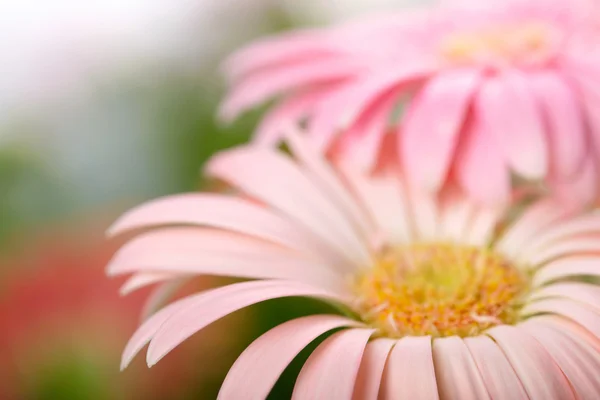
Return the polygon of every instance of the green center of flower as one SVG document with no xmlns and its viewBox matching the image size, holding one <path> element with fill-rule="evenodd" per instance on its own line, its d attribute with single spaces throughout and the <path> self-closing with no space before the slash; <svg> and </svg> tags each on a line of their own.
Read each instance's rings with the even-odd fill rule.
<svg viewBox="0 0 600 400">
<path fill-rule="evenodd" d="M 444 38 L 440 44 L 440 51 L 442 58 L 453 64 L 471 64 L 475 63 L 494 64 L 540 64 L 551 58 L 556 50 L 558 36 L 556 30 L 547 24 L 537 23 L 529 23 L 515 26 L 500 26 L 482 29 L 477 31 L 454 33 Z"/>
<path fill-rule="evenodd" d="M 442 243 L 431 243 L 399 247 L 383 251 L 374 267 L 353 277 L 352 288 L 356 295 L 355 310 L 366 323 L 377 328 L 382 336 L 393 337 L 424 335 L 440 337 L 457 335 L 463 337 L 476 335 L 493 326 L 501 324 L 513 324 L 518 321 L 520 305 L 528 287 L 528 279 L 522 272 L 497 253 L 485 248 Z"/>
</svg>

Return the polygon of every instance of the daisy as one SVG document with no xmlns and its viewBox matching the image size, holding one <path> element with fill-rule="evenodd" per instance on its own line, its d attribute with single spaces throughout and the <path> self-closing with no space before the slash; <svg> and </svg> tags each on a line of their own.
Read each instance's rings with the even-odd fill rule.
<svg viewBox="0 0 600 400">
<path fill-rule="evenodd" d="M 532 202 L 516 215 L 515 210 L 482 208 L 455 191 L 436 198 L 410 189 L 402 177 L 394 154 L 383 155 L 374 176 L 349 165 L 335 165 L 327 161 L 298 134 L 289 134 L 287 142 L 292 155 L 256 146 L 239 147 L 216 155 L 205 168 L 208 175 L 231 184 L 232 194 L 183 194 L 156 200 L 126 213 L 109 231 L 113 235 L 144 229 L 117 253 L 108 268 L 109 275 L 132 274 L 128 290 L 160 281 L 159 292 L 190 277 L 206 274 L 240 277 L 248 280 L 196 294 L 165 306 L 144 322 L 127 344 L 122 360 L 123 369 L 148 342 L 147 363 L 152 366 L 193 334 L 226 315 L 264 300 L 294 296 L 315 298 L 333 305 L 340 313 L 313 315 L 287 321 L 262 335 L 242 353 L 230 370 L 220 390 L 219 399 L 264 399 L 284 370 L 300 351 L 323 334 L 327 336 L 307 359 L 295 383 L 293 399 L 438 399 L 547 399 L 596 398 L 600 390 L 600 288 L 581 277 L 599 278 L 600 215 L 570 212 L 551 200 Z"/>
<path fill-rule="evenodd" d="M 323 151 L 332 151 L 366 169 L 373 167 L 384 136 L 389 130 L 398 135 L 407 178 L 434 193 L 450 180 L 454 180 L 474 197 L 489 204 L 509 200 L 511 180 L 541 182 L 564 199 L 583 204 L 595 198 L 600 180 L 600 119 L 596 116 L 600 98 L 600 14 L 588 0 L 512 0 L 486 2 L 450 1 L 438 7 L 369 18 L 328 28 L 293 32 L 252 44 L 234 54 L 224 66 L 232 89 L 222 105 L 221 117 L 229 121 L 245 110 L 275 96 L 284 96 L 271 110 L 256 132 L 256 142 L 271 144 L 281 139 L 282 127 L 292 122 L 306 124 L 315 144 Z"/>
</svg>

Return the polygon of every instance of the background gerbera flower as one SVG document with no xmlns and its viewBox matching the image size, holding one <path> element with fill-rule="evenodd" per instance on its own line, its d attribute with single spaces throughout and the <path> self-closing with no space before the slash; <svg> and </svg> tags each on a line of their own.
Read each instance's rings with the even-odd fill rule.
<svg viewBox="0 0 600 400">
<path fill-rule="evenodd" d="M 600 30 L 593 2 L 585 0 L 513 0 L 488 2 L 450 1 L 444 6 L 393 15 L 378 16 L 329 28 L 293 32 L 252 44 L 234 54 L 224 66 L 232 89 L 222 105 L 221 116 L 229 121 L 245 110 L 275 96 L 284 96 L 269 113 L 256 132 L 256 142 L 270 144 L 281 139 L 282 127 L 290 123 L 305 123 L 317 146 L 324 151 L 332 149 L 366 169 L 373 168 L 384 135 L 391 125 L 400 137 L 401 154 L 408 178 L 431 191 L 436 191 L 448 180 L 455 180 L 475 198 L 491 203 L 508 200 L 512 175 L 527 181 L 540 181 L 565 199 L 585 204 L 597 195 L 599 179 L 600 123 L 596 115 L 600 98 Z M 396 117 L 399 103 L 405 103 L 404 114 L 399 124 Z"/>
<path fill-rule="evenodd" d="M 265 398 L 287 365 L 310 343 L 319 343 L 305 363 L 295 383 L 293 398 L 314 399 L 438 398 L 461 399 L 473 398 L 548 399 L 593 398 L 600 392 L 600 291 L 595 284 L 583 282 L 582 276 L 600 277 L 598 254 L 600 220 L 596 214 L 573 214 L 550 199 L 527 205 L 516 218 L 513 210 L 482 208 L 455 191 L 436 197 L 419 194 L 404 182 L 394 154 L 382 155 L 375 175 L 365 174 L 350 166 L 330 164 L 295 133 L 287 140 L 293 157 L 274 150 L 251 146 L 237 148 L 214 156 L 205 172 L 228 183 L 235 191 L 230 194 L 186 194 L 159 199 L 128 212 L 110 229 L 113 235 L 140 229 L 148 230 L 123 246 L 107 269 L 111 275 L 132 274 L 129 289 L 158 281 L 168 283 L 203 274 L 231 276 L 251 279 L 193 295 L 167 305 L 143 323 L 130 340 L 123 354 L 122 368 L 148 343 L 147 362 L 151 367 L 190 336 L 230 313 L 269 299 L 297 296 L 316 298 L 333 305 L 339 312 L 295 318 L 270 330 L 253 342 L 236 361 L 224 382 L 219 395 L 220 399 Z"/>
</svg>

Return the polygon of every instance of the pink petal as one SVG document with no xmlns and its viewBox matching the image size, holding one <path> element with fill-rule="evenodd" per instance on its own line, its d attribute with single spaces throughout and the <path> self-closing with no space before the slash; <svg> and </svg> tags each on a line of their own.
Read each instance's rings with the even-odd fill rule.
<svg viewBox="0 0 600 400">
<path fill-rule="evenodd" d="M 508 168 L 498 146 L 497 138 L 474 117 L 467 129 L 462 145 L 457 156 L 457 172 L 458 180 L 463 188 L 476 200 L 485 204 L 496 205 L 507 202 L 510 194 L 510 177 Z"/>
<path fill-rule="evenodd" d="M 600 339 L 600 311 L 582 303 L 562 298 L 550 298 L 528 304 L 522 311 L 523 315 L 545 314 L 547 313 L 560 315 L 577 323 L 586 329 L 596 337 Z"/>
<path fill-rule="evenodd" d="M 586 134 L 582 112 L 577 99 L 571 87 L 555 72 L 545 71 L 530 75 L 530 83 L 534 91 L 547 123 L 549 136 L 552 166 L 553 171 L 558 179 L 572 177 L 580 168 L 585 157 L 586 149 Z"/>
<path fill-rule="evenodd" d="M 431 79 L 411 103 L 404 122 L 402 132 L 402 157 L 408 175 L 411 181 L 429 190 L 436 191 L 443 183 L 447 175 L 458 139 L 473 95 L 481 79 L 480 71 L 471 69 L 450 71 Z"/>
<path fill-rule="evenodd" d="M 345 285 L 343 275 L 333 271 L 334 266 L 329 267 L 310 260 L 300 254 L 273 244 L 242 235 L 210 229 L 182 227 L 178 228 L 166 228 L 149 232 L 132 239 L 116 253 L 107 270 L 112 275 L 141 271 L 160 272 L 180 274 L 203 274 L 249 278 L 260 278 L 289 279 L 309 282 L 319 286 L 342 289 Z"/>
<path fill-rule="evenodd" d="M 518 377 L 502 351 L 495 342 L 485 335 L 465 338 L 464 341 L 474 360 L 482 377 L 485 386 L 491 398 L 495 399 L 528 400 L 527 395 Z"/>
<path fill-rule="evenodd" d="M 166 304 L 171 297 L 187 283 L 191 280 L 187 275 L 182 277 L 176 278 L 157 285 L 148 297 L 142 310 L 141 317 L 141 321 L 144 321 L 153 315 Z"/>
<path fill-rule="evenodd" d="M 343 112 L 341 120 L 343 127 L 349 127 L 355 122 L 368 106 L 374 102 L 389 89 L 401 89 L 403 85 L 426 77 L 436 71 L 437 67 L 436 62 L 431 59 L 414 59 L 416 60 L 406 62 L 371 74 L 352 88 L 346 99 L 346 107 Z"/>
<path fill-rule="evenodd" d="M 568 382 L 560 369 L 549 354 L 537 341 L 521 328 L 517 328 L 504 325 L 490 329 L 486 333 L 492 337 L 501 348 L 520 379 L 530 399 L 562 400 L 575 398 Z"/>
<path fill-rule="evenodd" d="M 307 254 L 317 254 L 333 262 L 340 263 L 340 258 L 333 250 L 324 245 L 321 241 L 301 226 L 281 217 L 271 210 L 243 199 L 218 194 L 206 193 L 190 193 L 179 195 L 169 196 L 148 202 L 129 211 L 119 218 L 108 231 L 109 235 L 113 236 L 133 230 L 145 229 L 162 225 L 206 225 L 212 227 L 234 231 L 277 243 Z"/>
<path fill-rule="evenodd" d="M 366 78 L 353 82 L 326 101 L 310 123 L 309 130 L 318 149 L 327 149 L 337 133 L 353 126 L 365 111 L 384 96 L 394 91 L 399 94 L 405 87 L 407 83 L 424 77 L 431 73 L 434 69 L 431 62 L 416 61 L 411 63 L 405 63 L 400 66 L 396 65 L 394 67 L 366 75 Z"/>
<path fill-rule="evenodd" d="M 431 341 L 431 337 L 403 337 L 393 348 L 388 360 L 384 373 L 383 387 L 383 399 L 394 400 L 414 399 L 425 400 L 439 400 L 436 378 L 432 353 Z"/>
<path fill-rule="evenodd" d="M 219 110 L 219 118 L 227 122 L 231 121 L 245 111 L 264 102 L 270 98 L 283 92 L 289 91 L 307 86 L 341 81 L 359 73 L 361 66 L 351 60 L 335 58 L 316 63 L 311 60 L 305 63 L 299 63 L 258 72 L 249 76 L 236 85 L 231 93 L 226 97 Z"/>
<path fill-rule="evenodd" d="M 535 237 L 530 246 L 537 249 L 547 246 L 554 245 L 556 241 L 566 239 L 570 237 L 589 235 L 595 233 L 600 233 L 600 214 L 592 213 L 583 213 L 578 216 L 557 224 L 554 226 L 550 226 Z"/>
<path fill-rule="evenodd" d="M 230 80 L 237 80 L 241 77 L 258 69 L 280 64 L 293 62 L 305 59 L 312 59 L 332 54 L 331 45 L 319 31 L 315 30 L 304 30 L 271 37 L 255 42 L 239 50 L 227 59 L 223 69 Z"/>
<path fill-rule="evenodd" d="M 600 276 L 600 257 L 588 256 L 580 256 L 576 257 L 563 258 L 549 263 L 543 267 L 534 275 L 532 283 L 533 287 L 537 287 L 552 281 L 569 277 L 573 278 L 573 277 L 585 275 L 592 276 Z"/>
<path fill-rule="evenodd" d="M 548 226 L 536 236 L 529 240 L 527 248 L 527 256 L 530 257 L 535 252 L 547 247 L 556 245 L 558 241 L 567 239 L 576 236 L 588 236 L 595 233 L 600 233 L 600 215 L 593 213 L 584 213 L 577 217 L 569 219 L 563 222 L 558 223 L 553 226 Z M 568 208 L 563 205 L 562 210 L 568 215 Z"/>
<path fill-rule="evenodd" d="M 445 239 L 455 241 L 461 241 L 465 236 L 470 224 L 471 219 L 475 211 L 475 204 L 469 201 L 461 194 L 449 196 L 444 199 L 440 213 L 441 236 Z"/>
<path fill-rule="evenodd" d="M 582 169 L 573 177 L 566 181 L 562 181 L 555 179 L 550 182 L 551 189 L 566 205 L 574 207 L 580 207 L 585 206 L 597 200 L 600 179 L 598 167 L 594 156 L 590 155 L 584 159 Z"/>
<path fill-rule="evenodd" d="M 131 293 L 141 288 L 160 282 L 167 280 L 172 279 L 178 276 L 177 274 L 166 273 L 160 272 L 142 272 L 135 274 L 131 277 L 121 286 L 120 290 L 120 294 L 123 296 Z"/>
<path fill-rule="evenodd" d="M 581 357 L 582 363 L 589 366 L 589 371 L 599 370 L 597 366 L 600 362 L 600 339 L 593 335 L 579 324 L 561 316 L 546 314 L 525 321 L 523 324 L 541 326 L 545 328 L 550 329 L 567 338 L 571 341 L 571 352 Z"/>
<path fill-rule="evenodd" d="M 287 141 L 294 155 L 306 169 L 312 179 L 327 196 L 336 203 L 337 207 L 344 210 L 346 216 L 354 222 L 356 228 L 366 234 L 372 232 L 373 227 L 368 217 L 365 212 L 359 205 L 354 197 L 343 183 L 340 177 L 329 162 L 320 154 L 314 148 L 304 137 L 301 137 L 299 132 L 292 130 L 288 130 L 286 134 Z"/>
<path fill-rule="evenodd" d="M 356 381 L 353 397 L 354 400 L 377 400 L 384 370 L 385 365 L 392 347 L 397 341 L 390 339 L 380 338 L 368 343 L 364 353 Z"/>
<path fill-rule="evenodd" d="M 328 331 L 345 326 L 358 326 L 356 322 L 340 316 L 324 315 L 313 315 L 289 321 L 270 330 L 257 339 L 241 354 L 229 371 L 220 390 L 218 399 L 263 399 L 267 397 L 273 386 L 283 371 L 299 352 L 319 336 Z"/>
<path fill-rule="evenodd" d="M 497 227 L 506 210 L 502 207 L 481 206 L 475 213 L 471 222 L 469 229 L 463 238 L 464 242 L 476 246 L 485 246 L 490 243 L 494 236 L 495 230 Z"/>
<path fill-rule="evenodd" d="M 562 219 L 569 215 L 569 210 L 562 206 L 552 199 L 544 199 L 533 204 L 527 207 L 523 213 L 511 227 L 510 225 L 499 241 L 496 247 L 502 252 L 512 257 L 517 257 L 520 253 L 523 247 L 527 248 L 531 245 L 531 240 L 536 235 Z"/>
<path fill-rule="evenodd" d="M 367 171 L 372 171 L 377 164 L 379 154 L 383 145 L 385 136 L 388 132 L 388 126 L 390 123 L 390 116 L 398 102 L 397 93 L 391 93 L 391 95 L 383 96 L 369 108 L 365 110 L 354 124 L 347 131 L 343 132 L 336 150 L 339 158 L 343 160 L 347 163 L 352 163 L 362 170 Z"/>
<path fill-rule="evenodd" d="M 554 297 L 570 299 L 583 303 L 592 308 L 597 309 L 600 313 L 600 287 L 594 284 L 577 282 L 560 282 L 558 283 L 543 287 L 535 292 L 529 297 L 528 301 L 533 301 L 537 299 L 551 298 Z"/>
<path fill-rule="evenodd" d="M 547 173 L 548 164 L 547 155 L 547 145 L 540 116 L 532 94 L 529 89 L 526 78 L 516 71 L 508 71 L 496 77 L 491 77 L 483 84 L 480 94 L 477 111 L 481 116 L 485 130 L 495 136 L 495 139 L 505 156 L 508 164 L 519 174 L 526 178 L 535 179 L 543 178 Z"/>
<path fill-rule="evenodd" d="M 318 297 L 330 300 L 345 302 L 337 294 L 297 282 L 272 280 L 266 281 L 252 281 L 235 284 L 208 291 L 196 296 L 182 308 L 178 308 L 176 313 L 170 315 L 154 335 L 150 344 L 147 355 L 147 361 L 149 366 L 156 364 L 159 360 L 193 334 L 215 321 L 231 313 L 247 306 L 271 299 L 284 297 L 301 296 Z"/>
<path fill-rule="evenodd" d="M 579 351 L 575 338 L 569 337 L 555 330 L 534 321 L 528 321 L 520 326 L 541 343 L 541 344 L 551 356 L 569 381 L 573 389 L 580 399 L 595 399 L 600 391 L 600 381 L 597 377 L 597 370 L 600 365 L 600 358 L 596 353 L 595 357 L 590 357 L 590 354 Z"/>
<path fill-rule="evenodd" d="M 415 187 L 413 191 L 410 194 L 410 201 L 412 206 L 415 230 L 419 239 L 422 240 L 435 240 L 439 235 L 438 229 L 440 228 L 439 213 L 439 205 L 435 194 L 423 192 L 420 188 Z"/>
<path fill-rule="evenodd" d="M 170 318 L 178 312 L 184 309 L 188 306 L 194 303 L 195 299 L 204 294 L 189 296 L 183 299 L 173 303 L 165 307 L 153 315 L 140 326 L 128 342 L 123 353 L 121 363 L 121 370 L 125 369 L 136 355 L 145 345 L 149 343 L 152 338 L 164 323 Z"/>
<path fill-rule="evenodd" d="M 328 95 L 330 94 L 335 85 L 331 85 L 297 94 L 292 94 L 290 97 L 278 104 L 263 117 L 253 137 L 253 141 L 258 144 L 265 146 L 273 146 L 278 144 L 282 139 L 287 128 L 301 123 L 303 118 L 307 117 L 312 110 Z"/>
<path fill-rule="evenodd" d="M 559 241 L 557 241 L 554 245 L 543 248 L 532 254 L 530 258 L 525 261 L 532 266 L 537 266 L 558 258 L 573 255 L 590 254 L 596 254 L 600 255 L 600 238 L 591 236 L 585 237 L 575 237 Z"/>
<path fill-rule="evenodd" d="M 364 242 L 345 216 L 315 184 L 305 174 L 303 170 L 288 157 L 271 150 L 247 146 L 220 153 L 210 160 L 205 171 L 212 176 L 223 180 L 286 214 L 300 225 L 304 225 L 337 250 L 351 262 L 360 265 L 368 265 L 370 261 L 370 254 Z"/>
<path fill-rule="evenodd" d="M 375 330 L 359 329 L 350 329 L 335 333 L 318 346 L 305 363 L 297 379 L 292 397 L 293 400 L 302 399 L 328 399 L 351 400 L 358 372 L 367 342 Z"/>
<path fill-rule="evenodd" d="M 411 237 L 409 205 L 406 197 L 404 185 L 395 171 L 387 170 L 373 176 L 364 172 L 351 165 L 341 165 L 341 170 L 349 185 L 354 191 L 355 195 L 368 211 L 386 239 L 398 242 L 407 242 Z"/>
<path fill-rule="evenodd" d="M 442 398 L 448 398 L 466 400 L 491 399 L 487 391 L 477 366 L 463 340 L 456 336 L 444 338 L 437 338 L 433 340 L 433 357 L 438 385 L 438 390 Z"/>
</svg>

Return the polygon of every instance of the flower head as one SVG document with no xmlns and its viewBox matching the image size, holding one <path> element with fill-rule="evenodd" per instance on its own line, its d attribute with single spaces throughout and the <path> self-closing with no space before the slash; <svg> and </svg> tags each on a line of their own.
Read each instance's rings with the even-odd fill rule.
<svg viewBox="0 0 600 400">
<path fill-rule="evenodd" d="M 248 347 L 232 367 L 220 390 L 221 399 L 265 398 L 287 365 L 310 343 L 327 333 L 303 366 L 295 385 L 294 398 L 352 399 L 401 398 L 421 399 L 512 398 L 560 399 L 593 397 L 600 389 L 596 372 L 600 364 L 600 289 L 582 277 L 600 277 L 598 253 L 599 215 L 572 212 L 549 199 L 535 201 L 517 209 L 482 207 L 455 190 L 432 196 L 409 187 L 393 154 L 382 156 L 374 174 L 367 174 L 350 165 L 329 163 L 298 134 L 287 135 L 291 155 L 255 146 L 241 147 L 215 155 L 206 170 L 209 175 L 229 183 L 233 190 L 230 194 L 185 194 L 157 200 L 130 211 L 112 226 L 112 235 L 138 229 L 148 230 L 125 245 L 116 255 L 109 267 L 109 274 L 133 274 L 134 286 L 207 274 L 248 278 L 241 282 L 193 295 L 164 307 L 142 324 L 124 349 L 123 368 L 149 342 L 147 361 L 151 366 L 194 333 L 230 313 L 264 300 L 301 295 L 333 304 L 340 314 L 321 314 L 292 319 L 267 332 Z"/>
<path fill-rule="evenodd" d="M 329 28 L 295 32 L 250 45 L 233 55 L 225 66 L 232 88 L 222 107 L 222 116 L 227 120 L 273 96 L 285 96 L 270 112 L 256 132 L 256 142 L 271 144 L 281 138 L 283 128 L 291 123 L 305 123 L 313 140 L 321 150 L 334 153 L 368 169 L 374 166 L 384 135 L 390 132 L 399 134 L 400 153 L 408 179 L 431 191 L 438 191 L 447 181 L 456 181 L 474 197 L 489 204 L 509 200 L 511 177 L 543 183 L 562 198 L 581 204 L 594 199 L 598 192 L 600 149 L 600 123 L 595 115 L 600 91 L 597 81 L 600 71 L 600 35 L 598 13 L 587 0 L 512 0 L 485 2 L 456 2 L 434 8 L 370 18 Z M 400 104 L 404 105 L 401 123 L 395 118 Z"/>
</svg>

